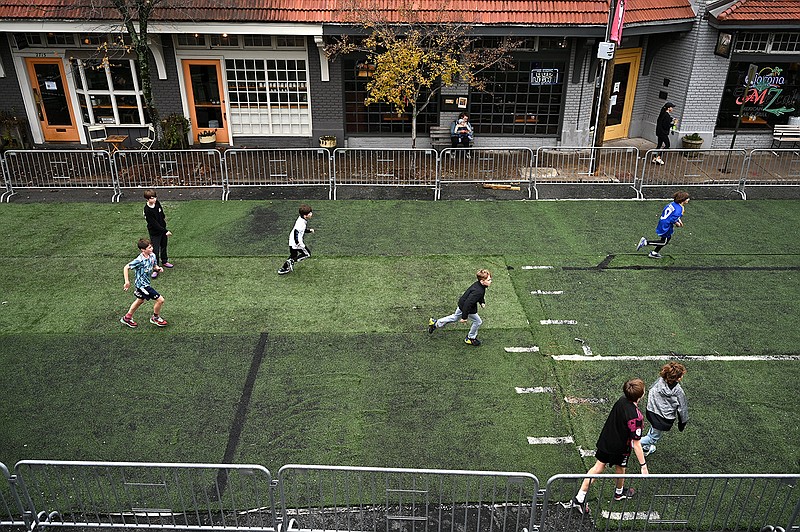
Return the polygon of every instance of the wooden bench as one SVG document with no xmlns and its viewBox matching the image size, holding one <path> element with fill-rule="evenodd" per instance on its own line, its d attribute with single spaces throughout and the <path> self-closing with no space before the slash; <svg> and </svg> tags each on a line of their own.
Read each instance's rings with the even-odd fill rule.
<svg viewBox="0 0 800 532">
<path fill-rule="evenodd" d="M 784 142 L 791 142 L 793 147 L 800 142 L 800 125 L 775 125 L 773 131 L 773 139 L 771 147 L 779 146 Z"/>
<path fill-rule="evenodd" d="M 438 152 L 445 148 L 449 148 L 453 145 L 451 143 L 450 126 L 430 126 L 430 138 L 431 146 Z"/>
</svg>

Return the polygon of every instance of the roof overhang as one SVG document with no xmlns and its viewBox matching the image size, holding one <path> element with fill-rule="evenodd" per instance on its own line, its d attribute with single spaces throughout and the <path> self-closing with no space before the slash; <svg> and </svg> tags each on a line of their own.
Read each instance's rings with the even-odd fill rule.
<svg viewBox="0 0 800 532">
<path fill-rule="evenodd" d="M 215 34 L 224 34 L 299 35 L 323 35 L 323 28 L 321 24 L 259 23 L 244 23 L 202 22 L 198 23 L 180 22 L 149 22 L 148 27 L 148 34 L 192 34 L 196 33 Z M 43 20 L 0 20 L 0 31 L 21 33 L 28 32 L 87 33 L 118 33 L 124 30 L 119 22 L 60 21 Z"/>
</svg>

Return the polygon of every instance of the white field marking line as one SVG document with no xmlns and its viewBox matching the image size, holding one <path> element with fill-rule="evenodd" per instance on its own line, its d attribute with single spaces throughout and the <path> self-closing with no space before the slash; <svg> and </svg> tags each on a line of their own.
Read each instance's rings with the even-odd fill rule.
<svg viewBox="0 0 800 532">
<path fill-rule="evenodd" d="M 548 387 L 532 387 L 528 388 L 518 387 L 514 387 L 517 394 L 541 393 L 552 393 L 554 388 Z"/>
<path fill-rule="evenodd" d="M 521 269 L 525 270 L 546 269 L 553 269 L 553 266 L 543 265 L 536 265 L 534 266 L 528 265 L 524 266 L 522 266 Z"/>
<path fill-rule="evenodd" d="M 660 520 L 660 517 L 658 513 L 654 511 L 642 512 L 609 512 L 605 509 L 601 512 L 604 519 L 627 521 L 638 520 Z"/>
<path fill-rule="evenodd" d="M 587 449 L 588 450 L 582 449 L 579 445 L 578 450 L 582 458 L 587 457 L 591 457 L 595 456 L 597 450 Z"/>
<path fill-rule="evenodd" d="M 565 396 L 564 401 L 569 404 L 601 404 L 606 403 L 606 398 L 581 398 L 569 396 Z"/>
<path fill-rule="evenodd" d="M 540 320 L 540 324 L 543 325 L 577 325 L 577 321 L 575 320 Z"/>
<path fill-rule="evenodd" d="M 564 291 L 562 290 L 555 290 L 551 291 L 541 290 L 535 290 L 530 292 L 531 295 L 560 295 L 564 293 Z"/>
<path fill-rule="evenodd" d="M 504 347 L 505 352 L 515 353 L 532 352 L 539 352 L 539 346 L 531 346 L 529 347 Z"/>
<path fill-rule="evenodd" d="M 636 356 L 625 355 L 623 356 L 607 356 L 597 355 L 591 356 L 574 354 L 572 355 L 552 355 L 553 360 L 560 361 L 652 361 L 679 360 L 720 361 L 770 361 L 793 360 L 800 360 L 800 355 L 754 355 L 750 356 L 742 355 L 723 356 L 719 355 L 658 355 Z"/>
<path fill-rule="evenodd" d="M 574 444 L 574 439 L 570 436 L 565 436 L 563 437 L 527 437 L 528 443 L 532 445 L 536 445 L 543 444 L 547 445 L 566 444 Z"/>
</svg>

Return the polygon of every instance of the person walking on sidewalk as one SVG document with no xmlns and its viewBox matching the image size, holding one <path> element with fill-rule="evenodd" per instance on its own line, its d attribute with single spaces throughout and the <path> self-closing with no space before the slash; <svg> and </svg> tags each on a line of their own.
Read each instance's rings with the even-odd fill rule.
<svg viewBox="0 0 800 532">
<path fill-rule="evenodd" d="M 454 313 L 445 317 L 437 319 L 433 317 L 429 318 L 428 332 L 432 334 L 436 329 L 457 321 L 464 323 L 471 320 L 471 326 L 467 336 L 464 341 L 467 345 L 480 346 L 481 342 L 477 337 L 478 330 L 482 323 L 482 320 L 478 314 L 478 305 L 485 309 L 485 293 L 487 288 L 491 285 L 492 279 L 491 272 L 486 269 L 481 269 L 476 272 L 477 281 L 470 286 L 464 293 L 458 301 L 458 305 Z"/>
<path fill-rule="evenodd" d="M 669 135 L 673 127 L 677 126 L 678 120 L 672 117 L 671 113 L 674 109 L 674 104 L 668 101 L 662 108 L 656 122 L 656 127 L 655 131 L 658 142 L 656 149 L 661 150 L 663 144 L 665 150 L 670 149 L 670 142 Z M 664 165 L 665 163 L 658 152 L 652 160 L 654 164 Z"/>
</svg>

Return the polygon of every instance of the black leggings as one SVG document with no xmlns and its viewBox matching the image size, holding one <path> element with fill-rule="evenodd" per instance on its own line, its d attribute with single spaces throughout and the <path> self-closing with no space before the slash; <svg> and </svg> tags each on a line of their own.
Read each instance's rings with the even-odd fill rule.
<svg viewBox="0 0 800 532">
<path fill-rule="evenodd" d="M 657 137 L 658 141 L 656 149 L 660 150 L 662 146 L 663 145 L 665 149 L 670 149 L 670 144 L 669 135 L 664 136 L 658 135 Z"/>
</svg>

